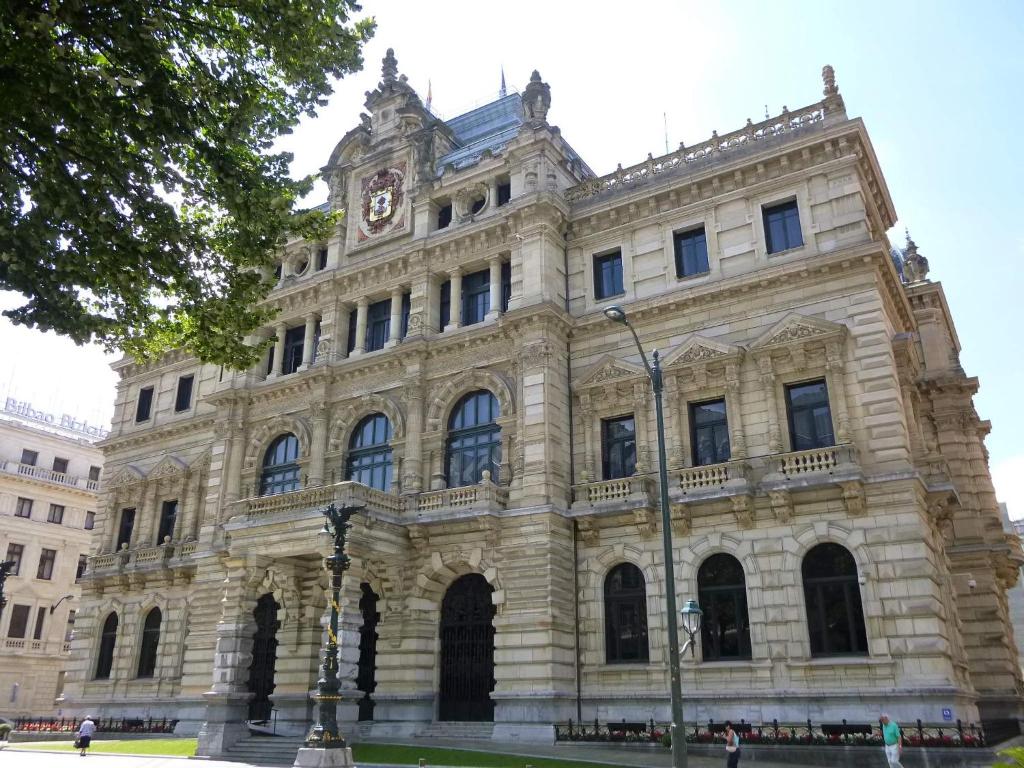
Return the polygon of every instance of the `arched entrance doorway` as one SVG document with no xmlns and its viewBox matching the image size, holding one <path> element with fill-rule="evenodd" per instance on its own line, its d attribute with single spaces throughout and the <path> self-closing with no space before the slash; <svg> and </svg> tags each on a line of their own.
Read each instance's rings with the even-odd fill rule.
<svg viewBox="0 0 1024 768">
<path fill-rule="evenodd" d="M 376 668 L 376 648 L 378 637 L 376 629 L 380 616 L 376 609 L 379 598 L 373 591 L 369 584 L 364 582 L 360 584 L 362 595 L 359 606 L 363 621 L 360 631 L 359 654 L 357 681 L 357 689 L 364 694 L 359 700 L 358 721 L 372 721 L 375 703 L 372 696 L 376 686 L 375 672 Z"/>
<path fill-rule="evenodd" d="M 274 682 L 277 644 L 276 634 L 280 624 L 277 618 L 279 606 L 269 592 L 259 598 L 253 613 L 256 627 L 253 639 L 252 662 L 249 669 L 248 690 L 254 694 L 249 703 L 249 721 L 264 721 L 271 719 L 272 709 L 270 698 L 275 686 Z"/>
<path fill-rule="evenodd" d="M 494 705 L 490 695 L 494 688 L 494 635 L 493 618 L 495 610 L 491 600 L 493 589 L 481 574 L 469 574 L 458 579 L 450 586 L 442 601 L 440 631 L 439 721 L 494 721 Z"/>
</svg>

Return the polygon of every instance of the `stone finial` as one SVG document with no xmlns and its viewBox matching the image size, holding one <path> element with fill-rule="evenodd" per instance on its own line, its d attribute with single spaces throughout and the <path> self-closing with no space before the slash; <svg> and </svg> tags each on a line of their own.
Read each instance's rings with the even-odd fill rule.
<svg viewBox="0 0 1024 768">
<path fill-rule="evenodd" d="M 836 82 L 834 68 L 830 65 L 825 65 L 822 70 L 822 78 L 824 86 L 823 93 L 824 97 L 838 96 L 839 92 Z"/>
<path fill-rule="evenodd" d="M 386 85 L 390 85 L 394 83 L 396 79 L 398 71 L 397 66 L 397 60 L 394 55 L 394 49 L 388 48 L 385 56 L 382 61 L 382 83 Z"/>
<path fill-rule="evenodd" d="M 547 114 L 551 104 L 550 88 L 548 84 L 542 82 L 539 72 L 535 69 L 531 76 L 530 81 L 524 90 L 522 97 L 524 111 L 528 120 L 541 123 L 546 122 Z"/>
<path fill-rule="evenodd" d="M 920 254 L 916 245 L 909 234 L 909 229 L 906 232 L 906 246 L 903 253 L 903 273 L 906 283 L 911 284 L 921 282 L 925 280 L 929 271 L 929 266 L 927 258 Z"/>
</svg>

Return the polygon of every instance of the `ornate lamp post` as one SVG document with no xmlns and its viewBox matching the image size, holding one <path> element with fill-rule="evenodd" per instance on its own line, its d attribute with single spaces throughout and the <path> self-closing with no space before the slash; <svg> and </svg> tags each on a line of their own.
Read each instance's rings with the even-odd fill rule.
<svg viewBox="0 0 1024 768">
<path fill-rule="evenodd" d="M 4 595 L 4 587 L 6 579 L 17 563 L 12 560 L 0 562 L 0 617 L 2 617 L 3 611 L 7 601 Z"/>
<path fill-rule="evenodd" d="M 332 503 L 323 512 L 325 519 L 323 532 L 333 537 L 333 554 L 325 559 L 325 566 L 331 575 L 331 611 L 326 644 L 323 654 L 322 674 L 317 684 L 317 720 L 307 737 L 304 747 L 298 751 L 294 766 L 304 768 L 317 768 L 354 766 L 353 759 L 344 737 L 340 734 L 337 722 L 337 705 L 341 698 L 340 692 L 341 684 L 338 675 L 338 643 L 339 599 L 343 573 L 349 567 L 350 559 L 344 552 L 347 532 L 350 527 L 349 518 L 363 507 L 357 506 L 344 506 L 339 509 Z"/>
<path fill-rule="evenodd" d="M 682 616 L 683 626 L 689 637 L 682 650 L 683 655 L 689 648 L 692 656 L 695 656 L 695 636 L 701 629 L 703 613 L 696 600 L 690 599 L 685 602 L 681 612 Z"/>
<path fill-rule="evenodd" d="M 614 305 L 604 308 L 604 313 L 610 320 L 623 324 L 630 330 L 652 385 L 656 409 L 658 453 L 659 457 L 660 497 L 665 568 L 670 677 L 672 720 L 670 728 L 672 747 L 672 768 L 687 768 L 687 753 L 683 723 L 680 660 L 675 589 L 674 566 L 672 551 L 672 536 L 668 485 L 662 393 L 664 384 L 658 351 L 653 352 L 653 365 L 649 363 L 635 330 L 629 322 L 626 313 L 620 306 Z"/>
</svg>

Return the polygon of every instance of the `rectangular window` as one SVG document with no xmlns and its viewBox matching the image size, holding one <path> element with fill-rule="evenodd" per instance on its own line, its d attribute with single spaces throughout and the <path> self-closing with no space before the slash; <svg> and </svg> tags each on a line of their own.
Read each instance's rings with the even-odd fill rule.
<svg viewBox="0 0 1024 768">
<path fill-rule="evenodd" d="M 795 200 L 768 207 L 763 208 L 763 217 L 767 251 L 770 254 L 802 246 L 803 244 L 797 204 Z"/>
<path fill-rule="evenodd" d="M 38 452 L 27 449 L 23 449 L 20 463 L 29 466 L 35 466 L 38 459 Z"/>
<path fill-rule="evenodd" d="M 617 250 L 615 252 L 594 257 L 593 267 L 594 271 L 594 277 L 595 297 L 599 300 L 624 294 L 623 285 L 622 260 L 621 251 Z"/>
<path fill-rule="evenodd" d="M 317 270 L 320 271 L 324 270 L 327 266 L 328 256 L 328 251 L 327 247 L 322 247 L 318 250 L 317 261 Z"/>
<path fill-rule="evenodd" d="M 366 340 L 365 351 L 369 352 L 383 349 L 389 337 L 390 331 L 390 322 L 391 302 L 389 298 L 369 305 L 367 312 Z"/>
<path fill-rule="evenodd" d="M 347 338 L 347 351 L 350 355 L 354 351 L 356 342 L 357 311 L 356 309 L 352 309 L 349 314 L 349 320 Z"/>
<path fill-rule="evenodd" d="M 439 296 L 439 330 L 443 331 L 446 326 L 450 323 L 451 291 L 451 285 L 450 280 L 444 282 L 440 285 Z"/>
<path fill-rule="evenodd" d="M 178 511 L 178 500 L 166 500 L 162 502 L 159 527 L 156 544 L 159 545 L 163 543 L 167 537 L 173 538 L 176 519 Z"/>
<path fill-rule="evenodd" d="M 402 297 L 401 316 L 400 338 L 404 338 L 408 335 L 411 304 L 411 295 L 408 293 L 403 293 Z"/>
<path fill-rule="evenodd" d="M 490 309 L 489 302 L 489 270 L 484 270 L 466 275 L 462 279 L 462 322 L 464 326 L 482 322 Z"/>
<path fill-rule="evenodd" d="M 797 451 L 831 446 L 835 444 L 827 387 L 825 380 L 819 380 L 786 386 L 786 399 L 792 450 Z"/>
<path fill-rule="evenodd" d="M 606 480 L 632 476 L 635 472 L 636 458 L 635 431 L 635 421 L 633 415 L 619 418 L 602 420 L 602 461 L 603 475 Z"/>
<path fill-rule="evenodd" d="M 37 611 L 36 620 L 33 635 L 33 640 L 41 640 L 45 619 L 46 611 L 45 607 L 40 606 Z"/>
<path fill-rule="evenodd" d="M 88 557 L 84 553 L 79 556 L 76 572 L 76 581 L 82 578 L 86 571 L 87 567 Z"/>
<path fill-rule="evenodd" d="M 24 553 L 24 545 L 9 542 L 6 554 L 5 560 L 14 563 L 9 573 L 10 576 L 17 576 L 20 572 L 20 567 Z"/>
<path fill-rule="evenodd" d="M 54 504 L 50 503 L 49 510 L 47 518 L 47 522 L 57 524 L 62 524 L 65 509 L 64 505 Z"/>
<path fill-rule="evenodd" d="M 65 474 L 68 472 L 69 460 L 65 458 L 55 457 L 53 461 L 53 466 L 52 468 L 55 473 Z"/>
<path fill-rule="evenodd" d="M 138 423 L 146 421 L 150 419 L 154 389 L 152 386 L 140 389 L 137 404 L 135 422 Z"/>
<path fill-rule="evenodd" d="M 194 379 L 194 375 L 183 376 L 178 379 L 175 403 L 175 412 L 183 412 L 188 410 L 191 406 Z"/>
<path fill-rule="evenodd" d="M 283 264 L 280 262 L 276 262 L 274 269 L 274 275 L 277 280 L 281 280 L 283 273 Z"/>
<path fill-rule="evenodd" d="M 95 526 L 95 511 L 86 511 L 85 516 L 84 530 L 93 530 Z"/>
<path fill-rule="evenodd" d="M 71 642 L 73 634 L 73 628 L 76 616 L 76 611 L 73 609 L 69 610 L 65 634 L 65 642 Z"/>
<path fill-rule="evenodd" d="M 122 509 L 116 549 L 119 550 L 125 545 L 130 546 L 134 525 L 136 511 L 134 507 Z"/>
<path fill-rule="evenodd" d="M 56 550 L 48 549 L 43 548 L 41 551 L 37 572 L 37 578 L 43 580 L 51 580 L 52 578 L 56 555 Z"/>
<path fill-rule="evenodd" d="M 33 502 L 33 500 L 25 498 L 19 497 L 16 503 L 15 516 L 25 518 L 30 518 Z"/>
<path fill-rule="evenodd" d="M 511 182 L 505 182 L 497 184 L 497 206 L 502 206 L 508 203 L 511 198 Z"/>
<path fill-rule="evenodd" d="M 100 478 L 101 467 L 97 466 L 90 466 L 88 475 L 88 479 L 94 482 L 98 482 Z"/>
<path fill-rule="evenodd" d="M 443 206 L 438 209 L 437 220 L 437 229 L 439 230 L 447 228 L 451 224 L 452 218 L 452 206 L 450 203 Z"/>
<path fill-rule="evenodd" d="M 728 461 L 730 457 L 729 435 L 725 399 L 720 399 L 701 403 L 693 403 L 689 405 L 690 415 L 693 462 L 694 466 L 710 465 Z"/>
<path fill-rule="evenodd" d="M 8 629 L 8 638 L 25 638 L 31 607 L 27 605 L 14 605 Z"/>
<path fill-rule="evenodd" d="M 282 370 L 282 374 L 290 374 L 296 372 L 302 363 L 305 331 L 305 325 L 288 329 L 285 334 L 284 347 L 284 354 Z"/>
<path fill-rule="evenodd" d="M 507 312 L 511 296 L 511 262 L 503 262 L 501 266 L 501 312 Z"/>
<path fill-rule="evenodd" d="M 681 278 L 709 272 L 709 265 L 705 230 L 703 226 L 696 229 L 674 233 L 674 245 L 677 277 Z"/>
</svg>

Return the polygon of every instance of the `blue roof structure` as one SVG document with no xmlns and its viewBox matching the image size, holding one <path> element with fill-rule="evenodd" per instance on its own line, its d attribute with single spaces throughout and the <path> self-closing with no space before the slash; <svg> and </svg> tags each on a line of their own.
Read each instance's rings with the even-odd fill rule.
<svg viewBox="0 0 1024 768">
<path fill-rule="evenodd" d="M 446 124 L 461 146 L 438 159 L 435 170 L 440 175 L 449 163 L 457 170 L 476 164 L 486 149 L 496 154 L 508 144 L 517 134 L 524 121 L 521 96 L 512 94 L 448 120 Z"/>
</svg>

